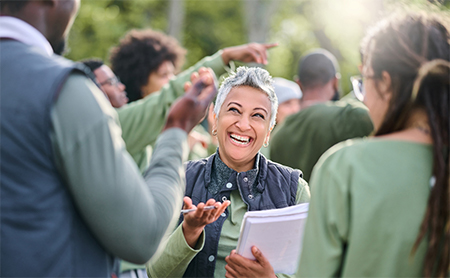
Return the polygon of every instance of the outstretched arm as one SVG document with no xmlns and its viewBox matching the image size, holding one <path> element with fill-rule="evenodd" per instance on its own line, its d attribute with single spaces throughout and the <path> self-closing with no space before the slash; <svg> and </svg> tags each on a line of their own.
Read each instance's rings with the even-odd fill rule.
<svg viewBox="0 0 450 278">
<path fill-rule="evenodd" d="M 125 148 L 121 136 L 121 131 L 116 122 L 117 116 L 105 97 L 92 82 L 82 75 L 73 73 L 68 79 L 52 112 L 53 133 L 52 138 L 57 164 L 75 204 L 88 227 L 104 248 L 112 254 L 128 261 L 142 264 L 149 260 L 156 250 L 167 231 L 171 231 L 176 222 L 184 193 L 184 169 L 182 163 L 187 154 L 186 134 L 205 115 L 206 109 L 216 92 L 212 77 L 203 79 L 193 86 L 187 94 L 177 102 L 177 112 L 170 111 L 168 118 L 172 120 L 165 125 L 165 131 L 159 138 L 154 151 L 154 157 L 144 180 Z"/>
</svg>

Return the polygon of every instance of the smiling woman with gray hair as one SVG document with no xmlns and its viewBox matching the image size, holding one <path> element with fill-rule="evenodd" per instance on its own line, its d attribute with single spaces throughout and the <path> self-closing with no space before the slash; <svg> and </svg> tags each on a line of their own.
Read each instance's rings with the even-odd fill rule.
<svg viewBox="0 0 450 278">
<path fill-rule="evenodd" d="M 235 253 L 242 220 L 246 211 L 250 211 L 281 208 L 309 201 L 310 195 L 308 184 L 302 179 L 302 172 L 271 162 L 259 153 L 260 147 L 269 141 L 270 131 L 274 127 L 278 102 L 272 84 L 272 78 L 266 70 L 259 68 L 239 67 L 237 72 L 225 79 L 219 90 L 214 111 L 213 135 L 217 137 L 219 146 L 216 153 L 205 159 L 187 162 L 186 167 L 185 209 L 197 208 L 194 212 L 185 213 L 179 220 L 179 226 L 170 237 L 164 250 L 159 258 L 147 265 L 149 277 L 275 277 L 274 270 L 257 247 L 252 250 L 257 261 L 249 260 Z M 206 210 L 205 206 L 216 206 L 211 210 Z"/>
</svg>

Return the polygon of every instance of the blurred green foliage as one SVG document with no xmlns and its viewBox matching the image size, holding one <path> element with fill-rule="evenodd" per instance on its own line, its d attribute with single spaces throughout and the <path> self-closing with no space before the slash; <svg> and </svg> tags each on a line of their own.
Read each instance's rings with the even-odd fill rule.
<svg viewBox="0 0 450 278">
<path fill-rule="evenodd" d="M 414 0 L 272 0 L 278 2 L 276 9 L 269 20 L 270 26 L 268 37 L 270 42 L 278 42 L 279 46 L 270 51 L 270 64 L 266 67 L 272 75 L 293 79 L 299 58 L 306 52 L 314 48 L 322 47 L 332 52 L 338 59 L 341 69 L 341 87 L 343 94 L 350 91 L 349 76 L 358 74 L 359 56 L 359 43 L 367 27 L 388 12 L 400 8 L 441 10 L 448 13 L 450 1 Z M 139 29 L 150 28 L 165 32 L 168 28 L 169 0 L 82 0 L 79 12 L 71 32 L 69 40 L 70 51 L 66 56 L 74 61 L 90 57 L 99 57 L 108 62 L 110 48 L 115 45 L 128 30 L 135 28 Z M 185 12 L 181 43 L 188 51 L 184 68 L 189 67 L 203 57 L 214 53 L 224 47 L 247 43 L 248 34 L 245 17 L 247 13 L 245 10 L 243 0 L 176 0 L 184 2 Z"/>
</svg>

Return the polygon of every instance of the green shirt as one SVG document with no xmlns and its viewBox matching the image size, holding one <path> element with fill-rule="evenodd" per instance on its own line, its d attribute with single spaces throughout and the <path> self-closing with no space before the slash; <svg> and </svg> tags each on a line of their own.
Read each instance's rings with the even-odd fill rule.
<svg viewBox="0 0 450 278">
<path fill-rule="evenodd" d="M 334 147 L 325 153 L 314 168 L 311 180 L 312 188 L 312 196 L 308 218 L 306 225 L 298 277 L 418 277 L 422 275 L 422 268 L 426 247 L 423 242 L 413 257 L 411 252 L 424 216 L 430 191 L 430 180 L 432 173 L 433 156 L 431 145 L 402 141 L 378 139 L 369 139 L 349 140 Z"/>
<path fill-rule="evenodd" d="M 93 234 L 107 251 L 117 257 L 140 263 L 146 262 L 155 251 L 167 231 L 171 232 L 175 226 L 179 215 L 176 213 L 182 205 L 182 198 L 185 190 L 183 162 L 187 157 L 187 134 L 183 130 L 176 128 L 166 130 L 159 138 L 154 150 L 154 162 L 150 164 L 148 171 L 143 178 L 136 165 L 126 150 L 121 135 L 121 131 L 116 113 L 105 96 L 92 81 L 82 74 L 75 73 L 70 75 L 63 87 L 57 100 L 51 110 L 52 129 L 50 135 L 55 158 L 55 162 L 80 214 Z"/>
<path fill-rule="evenodd" d="M 190 262 L 198 252 L 202 250 L 204 243 L 204 231 L 202 234 L 195 249 L 192 249 L 186 242 L 182 230 L 182 225 L 180 224 L 170 237 L 163 252 L 159 258 L 151 261 L 147 266 L 147 270 L 149 277 L 182 277 Z M 229 216 L 224 223 L 222 229 L 220 237 L 214 277 L 225 277 L 225 257 L 229 255 L 232 250 L 236 248 L 240 232 L 240 228 L 245 212 L 247 212 L 247 206 L 242 199 L 238 190 L 233 190 L 230 196 Z M 309 202 L 310 196 L 309 188 L 306 182 L 300 178 L 296 198 L 297 204 L 307 202 Z M 280 277 L 284 277 L 284 275 L 277 275 Z"/>
<path fill-rule="evenodd" d="M 309 181 L 313 167 L 324 152 L 335 144 L 348 139 L 367 136 L 372 132 L 373 126 L 366 107 L 362 103 L 350 99 L 345 101 L 330 102 L 312 105 L 287 118 L 282 124 L 275 129 L 270 142 L 270 158 L 274 161 L 294 168 L 299 169 L 303 172 L 305 181 Z"/>
<path fill-rule="evenodd" d="M 155 142 L 163 127 L 168 112 L 171 105 L 176 99 L 184 94 L 184 83 L 190 80 L 190 75 L 201 67 L 209 67 L 219 76 L 226 73 L 227 69 L 224 64 L 221 55 L 223 51 L 219 51 L 212 56 L 204 58 L 196 64 L 178 75 L 159 91 L 144 98 L 121 107 L 117 111 L 122 129 L 122 137 L 126 144 L 127 149 L 143 173 L 148 167 L 151 155 L 152 146 Z"/>
</svg>

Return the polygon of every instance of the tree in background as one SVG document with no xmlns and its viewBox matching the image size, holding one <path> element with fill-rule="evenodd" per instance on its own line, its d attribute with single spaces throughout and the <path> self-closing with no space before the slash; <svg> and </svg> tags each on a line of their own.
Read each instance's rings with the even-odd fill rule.
<svg viewBox="0 0 450 278">
<path fill-rule="evenodd" d="M 279 42 L 279 46 L 270 51 L 270 63 L 266 68 L 272 75 L 292 79 L 295 74 L 298 60 L 303 53 L 313 48 L 322 47 L 333 53 L 339 60 L 342 77 L 342 92 L 346 93 L 351 89 L 349 77 L 358 73 L 359 55 L 359 42 L 363 35 L 366 27 L 378 19 L 385 13 L 394 9 L 399 5 L 421 7 L 430 1 L 437 9 L 449 11 L 450 0 L 290 0 L 120 0 L 97 0 L 95 1 L 83 1 L 70 36 L 69 45 L 72 49 L 67 56 L 71 59 L 76 60 L 96 56 L 108 61 L 109 51 L 127 31 L 133 28 L 141 29 L 148 28 L 162 31 L 177 38 L 188 51 L 185 67 L 190 66 L 203 57 L 212 54 L 222 48 L 254 41 Z"/>
</svg>

